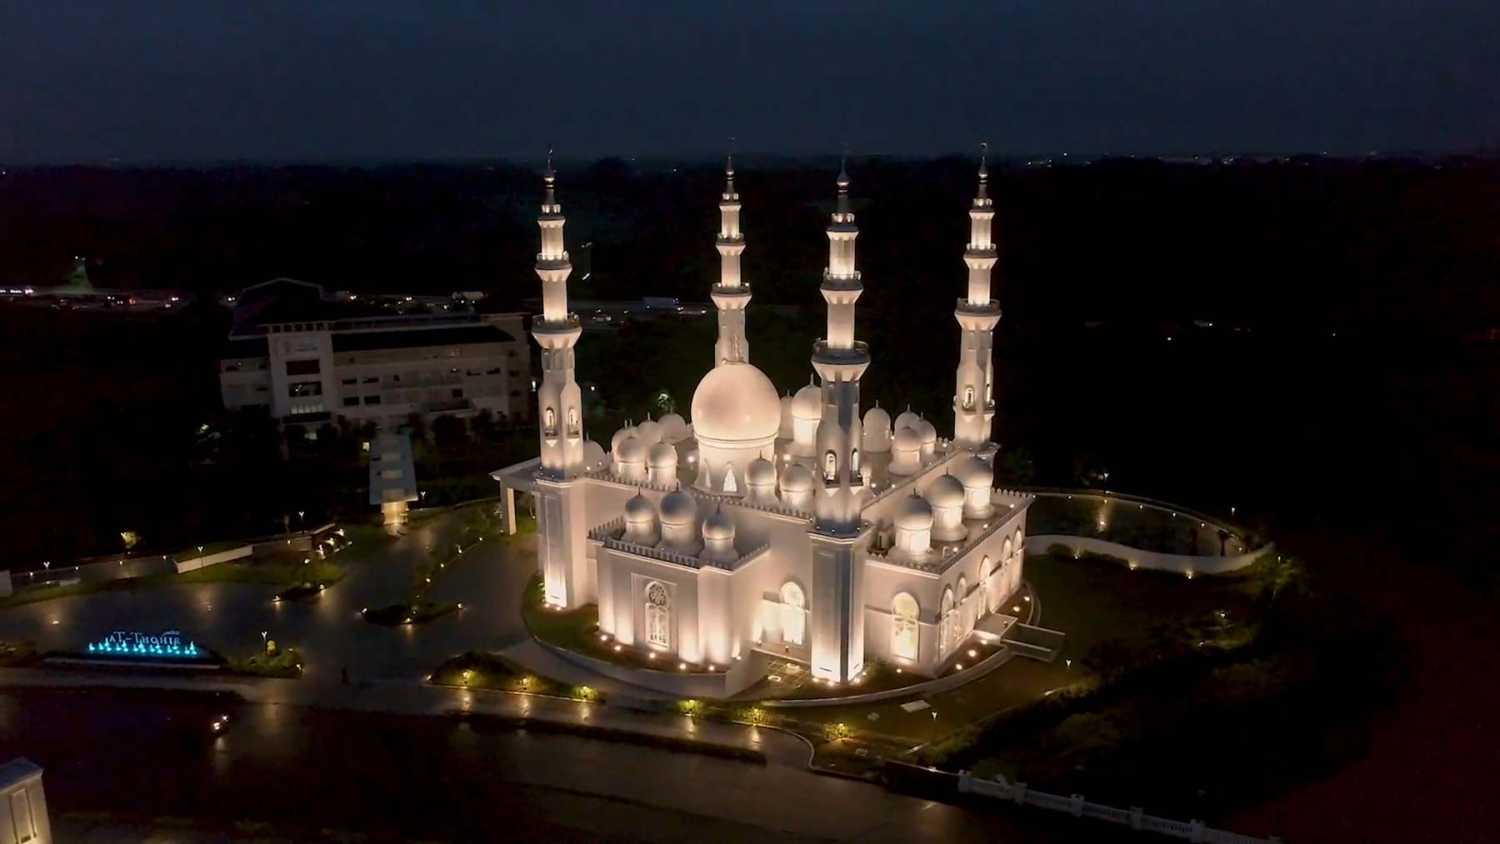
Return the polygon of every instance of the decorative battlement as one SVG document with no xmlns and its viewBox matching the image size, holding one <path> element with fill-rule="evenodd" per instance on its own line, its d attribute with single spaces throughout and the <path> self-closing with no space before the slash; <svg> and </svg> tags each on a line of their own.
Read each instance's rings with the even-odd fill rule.
<svg viewBox="0 0 1500 844">
<path fill-rule="evenodd" d="M 969 531 L 965 539 L 943 552 L 934 552 L 919 560 L 891 558 L 889 548 L 878 549 L 872 546 L 867 552 L 870 556 L 887 563 L 930 573 L 940 573 L 946 570 L 954 563 L 968 554 L 990 537 L 1008 525 L 1017 503 L 1009 503 L 1009 509 L 998 511 L 988 519 L 966 521 Z M 1011 491 L 998 489 L 991 492 L 1009 495 L 1025 495 Z M 979 521 L 977 532 L 973 521 Z M 1035 496 L 1023 496 L 1028 499 Z"/>
<path fill-rule="evenodd" d="M 618 517 L 590 530 L 588 534 L 589 539 L 600 543 L 605 547 L 631 554 L 696 569 L 707 567 L 731 570 L 769 550 L 769 544 L 762 543 L 747 551 L 738 554 L 734 560 L 726 561 L 704 559 L 697 556 L 661 547 L 644 545 L 623 539 L 624 517 Z"/>
</svg>

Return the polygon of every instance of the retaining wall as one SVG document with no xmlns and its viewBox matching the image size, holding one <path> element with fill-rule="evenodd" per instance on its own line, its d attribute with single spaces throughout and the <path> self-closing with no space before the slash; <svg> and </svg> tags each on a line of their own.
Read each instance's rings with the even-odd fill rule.
<svg viewBox="0 0 1500 844">
<path fill-rule="evenodd" d="M 247 544 L 242 546 L 211 554 L 204 555 L 187 560 L 174 561 L 177 574 L 183 573 L 200 569 L 212 565 L 252 556 L 253 552 L 252 546 Z"/>
<path fill-rule="evenodd" d="M 1274 546 L 1268 545 L 1253 551 L 1231 556 L 1201 556 L 1170 554 L 1147 551 L 1095 538 L 1053 534 L 1028 536 L 1025 543 L 1026 551 L 1035 554 L 1044 554 L 1054 545 L 1065 545 L 1077 556 L 1087 553 L 1103 554 L 1121 558 L 1127 565 L 1133 563 L 1139 568 L 1172 572 L 1188 576 L 1225 574 L 1247 566 L 1264 553 L 1274 551 Z"/>
<path fill-rule="evenodd" d="M 536 639 L 540 645 L 564 660 L 619 682 L 685 698 L 723 699 L 734 695 L 758 681 L 765 673 L 766 659 L 756 652 L 747 653 L 743 659 L 731 662 L 726 671 L 709 673 L 663 671 L 625 666 L 588 656 Z"/>
</svg>

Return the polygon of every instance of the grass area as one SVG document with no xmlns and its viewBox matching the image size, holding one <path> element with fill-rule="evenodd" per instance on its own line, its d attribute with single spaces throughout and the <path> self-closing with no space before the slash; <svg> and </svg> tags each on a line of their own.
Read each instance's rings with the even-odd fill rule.
<svg viewBox="0 0 1500 844">
<path fill-rule="evenodd" d="M 1392 701 L 1403 670 L 1403 652 L 1388 623 L 1340 592 L 1320 594 L 1308 589 L 1300 568 L 1271 554 L 1258 561 L 1245 576 L 1227 581 L 1195 580 L 1187 595 L 1203 584 L 1213 587 L 1200 602 L 1177 597 L 1164 604 L 1147 593 L 1114 594 L 1119 582 L 1094 583 L 1082 613 L 1100 611 L 1127 622 L 1138 608 L 1119 609 L 1126 599 L 1180 612 L 1143 631 L 1135 630 L 1098 641 L 1088 659 L 1090 682 L 940 743 L 928 758 L 949 768 L 967 768 L 985 776 L 1001 773 L 1055 793 L 1084 793 L 1098 802 L 1145 806 L 1150 811 L 1212 819 L 1301 783 L 1321 778 L 1365 753 L 1378 711 Z M 1096 576 L 1088 563 L 1061 560 L 1055 568 L 1065 576 Z M 1224 619 L 1210 611 L 1206 620 L 1192 613 L 1233 599 L 1243 602 Z M 1029 578 L 1042 569 L 1028 561 Z"/>
<path fill-rule="evenodd" d="M 81 596 L 110 591 L 127 591 L 179 584 L 214 583 L 246 583 L 287 587 L 305 582 L 333 584 L 345 575 L 344 567 L 338 562 L 313 558 L 310 563 L 302 564 L 302 556 L 281 554 L 264 561 L 236 561 L 214 565 L 181 574 L 167 573 L 136 578 L 101 581 L 89 581 L 65 585 L 47 585 L 27 586 L 0 600 L 0 609 L 41 601 Z"/>
<path fill-rule="evenodd" d="M 296 648 L 278 648 L 274 653 L 260 652 L 246 658 L 231 658 L 226 661 L 225 668 L 232 673 L 256 676 L 280 678 L 297 678 L 301 676 L 304 662 L 300 650 Z"/>
<path fill-rule="evenodd" d="M 0 667 L 14 667 L 28 665 L 36 661 L 39 656 L 33 643 L 29 641 L 0 641 Z"/>
<path fill-rule="evenodd" d="M 475 651 L 470 651 L 443 662 L 429 676 L 429 681 L 435 684 L 510 692 L 541 694 L 585 700 L 603 700 L 598 691 L 586 686 L 570 686 L 530 672 L 497 654 Z"/>
<path fill-rule="evenodd" d="M 1102 644 L 1113 641 L 1131 649 L 1147 646 L 1163 628 L 1225 612 L 1228 622 L 1252 622 L 1253 591 L 1247 587 L 1255 578 L 1243 577 L 1201 577 L 1190 580 L 1178 574 L 1143 570 L 1133 571 L 1117 562 L 1050 553 L 1026 556 L 1024 574 L 1041 604 L 1040 626 L 1060 630 L 1068 635 L 1059 659 L 1084 660 Z"/>
<path fill-rule="evenodd" d="M 429 622 L 462 609 L 460 604 L 451 602 L 422 601 L 414 604 L 400 603 L 364 610 L 361 616 L 368 622 L 382 626 L 419 625 Z"/>
</svg>

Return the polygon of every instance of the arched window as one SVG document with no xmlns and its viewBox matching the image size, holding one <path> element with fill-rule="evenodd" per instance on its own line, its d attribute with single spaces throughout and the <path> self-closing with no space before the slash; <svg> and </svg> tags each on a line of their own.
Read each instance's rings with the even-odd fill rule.
<svg viewBox="0 0 1500 844">
<path fill-rule="evenodd" d="M 1011 540 L 1008 536 L 1003 542 L 1002 551 L 1002 560 L 1007 562 L 1011 559 L 1013 552 L 1013 545 Z"/>
<path fill-rule="evenodd" d="M 983 615 L 991 611 L 992 598 L 991 593 L 993 587 L 991 583 L 992 575 L 992 562 L 990 556 L 986 555 L 982 558 L 979 574 L 979 583 L 980 599 L 978 615 Z"/>
<path fill-rule="evenodd" d="M 568 434 L 576 436 L 579 432 L 578 415 L 576 407 L 568 407 Z"/>
<path fill-rule="evenodd" d="M 837 458 L 834 450 L 829 450 L 825 453 L 824 464 L 824 475 L 826 481 L 833 481 L 837 479 Z"/>
<path fill-rule="evenodd" d="M 549 433 L 555 432 L 556 422 L 555 410 L 549 406 L 544 410 L 544 428 Z"/>
<path fill-rule="evenodd" d="M 671 648 L 670 623 L 670 592 L 661 582 L 652 582 L 647 585 L 645 592 L 645 623 L 647 644 L 655 648 L 666 649 Z"/>
<path fill-rule="evenodd" d="M 910 594 L 902 592 L 896 596 L 892 605 L 892 653 L 897 658 L 912 660 L 918 659 L 919 645 L 918 604 Z"/>
<path fill-rule="evenodd" d="M 985 399 L 987 404 L 991 403 L 993 400 L 993 382 L 991 381 L 986 383 Z"/>
<path fill-rule="evenodd" d="M 972 410 L 974 403 L 974 388 L 971 386 L 966 386 L 965 389 L 963 403 L 963 408 L 966 410 Z"/>
<path fill-rule="evenodd" d="M 851 449 L 850 459 L 851 471 L 853 473 L 858 473 L 860 469 L 860 456 L 858 448 Z"/>
<path fill-rule="evenodd" d="M 1021 555 L 1024 550 L 1024 542 L 1022 529 L 1018 527 L 1014 534 L 1014 544 L 1013 553 L 1018 556 Z"/>
<path fill-rule="evenodd" d="M 729 494 L 738 494 L 738 487 L 735 472 L 734 464 L 730 462 L 726 464 L 726 469 L 722 487 L 724 493 Z"/>
<path fill-rule="evenodd" d="M 940 653 L 945 654 L 955 645 L 953 628 L 954 612 L 954 595 L 952 587 L 946 587 L 943 593 L 941 601 L 941 609 L 939 625 L 940 639 Z"/>
<path fill-rule="evenodd" d="M 805 637 L 806 602 L 803 590 L 796 583 L 788 581 L 780 589 L 782 616 L 782 638 L 787 644 L 804 645 Z"/>
<path fill-rule="evenodd" d="M 960 635 L 967 633 L 971 627 L 971 615 L 967 578 L 961 574 L 958 581 L 958 600 L 959 604 L 958 623 L 958 631 Z"/>
</svg>

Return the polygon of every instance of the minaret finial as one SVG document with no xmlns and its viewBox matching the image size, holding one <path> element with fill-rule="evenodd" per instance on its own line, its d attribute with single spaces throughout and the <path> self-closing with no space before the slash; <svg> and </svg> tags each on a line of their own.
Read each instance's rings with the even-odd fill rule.
<svg viewBox="0 0 1500 844">
<path fill-rule="evenodd" d="M 978 199 L 988 199 L 987 183 L 988 181 L 988 171 L 987 164 L 988 146 L 988 142 L 981 142 L 980 146 L 981 152 L 981 158 L 978 176 Z"/>
<path fill-rule="evenodd" d="M 546 160 L 546 168 L 544 172 L 545 198 L 545 203 L 549 208 L 556 205 L 555 196 L 555 186 L 556 174 L 553 165 L 553 147 L 549 144 Z"/>
</svg>

